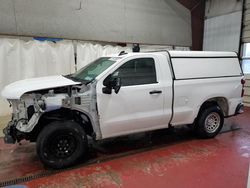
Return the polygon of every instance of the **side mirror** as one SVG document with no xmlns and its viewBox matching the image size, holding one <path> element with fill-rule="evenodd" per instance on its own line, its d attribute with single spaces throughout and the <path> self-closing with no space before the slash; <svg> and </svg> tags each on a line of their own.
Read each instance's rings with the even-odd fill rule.
<svg viewBox="0 0 250 188">
<path fill-rule="evenodd" d="M 102 92 L 106 94 L 110 94 L 112 93 L 112 89 L 114 89 L 115 93 L 117 94 L 119 91 L 121 87 L 121 78 L 119 77 L 112 77 L 111 73 L 103 82 L 103 85 L 106 87 L 103 87 L 102 91 L 104 91 Z"/>
<path fill-rule="evenodd" d="M 111 87 L 111 83 L 110 83 L 112 76 L 111 78 L 111 73 L 109 76 L 104 79 L 103 84 L 105 87 Z"/>
</svg>

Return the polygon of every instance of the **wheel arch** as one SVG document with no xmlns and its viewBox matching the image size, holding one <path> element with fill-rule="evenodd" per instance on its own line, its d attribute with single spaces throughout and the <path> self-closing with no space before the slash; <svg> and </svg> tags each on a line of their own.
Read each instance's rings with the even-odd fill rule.
<svg viewBox="0 0 250 188">
<path fill-rule="evenodd" d="M 224 116 L 228 116 L 229 110 L 229 106 L 228 101 L 226 97 L 218 96 L 220 97 L 213 97 L 205 100 L 200 107 L 198 115 L 199 115 L 200 112 L 205 108 L 210 106 L 217 105 L 221 110 Z"/>
<path fill-rule="evenodd" d="M 95 133 L 94 129 L 93 124 L 94 123 L 92 119 L 89 115 L 89 114 L 75 110 L 73 110 L 65 108 L 62 108 L 57 110 L 46 112 L 41 116 L 38 122 L 34 128 L 29 134 L 29 137 L 31 141 L 36 141 L 37 138 L 40 132 L 49 124 L 55 121 L 62 121 L 73 120 L 75 121 L 83 128 L 87 135 L 92 136 L 90 137 L 95 137 Z"/>
</svg>

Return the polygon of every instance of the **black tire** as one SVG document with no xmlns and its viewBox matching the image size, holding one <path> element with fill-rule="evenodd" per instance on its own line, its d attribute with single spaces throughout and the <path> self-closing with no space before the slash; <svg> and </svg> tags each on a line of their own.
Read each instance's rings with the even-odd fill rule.
<svg viewBox="0 0 250 188">
<path fill-rule="evenodd" d="M 195 128 L 195 132 L 198 137 L 203 138 L 212 138 L 216 136 L 219 133 L 223 126 L 224 122 L 224 116 L 221 110 L 218 106 L 210 106 L 206 108 L 204 108 L 199 114 L 196 123 Z"/>
<path fill-rule="evenodd" d="M 53 122 L 48 125 L 42 130 L 38 136 L 37 143 L 37 153 L 40 159 L 45 166 L 56 169 L 64 168 L 72 165 L 76 163 L 87 151 L 87 146 L 88 146 L 86 133 L 80 125 L 73 121 L 67 121 L 61 122 Z"/>
</svg>

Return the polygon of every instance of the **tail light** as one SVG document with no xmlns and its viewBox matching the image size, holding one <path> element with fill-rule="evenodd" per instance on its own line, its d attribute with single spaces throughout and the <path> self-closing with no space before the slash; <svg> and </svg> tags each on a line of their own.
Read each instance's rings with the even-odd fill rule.
<svg viewBox="0 0 250 188">
<path fill-rule="evenodd" d="M 244 87 L 245 81 L 246 83 L 245 79 L 241 79 L 241 83 Z"/>
<path fill-rule="evenodd" d="M 244 89 L 245 79 L 241 79 L 242 88 L 241 97 L 245 96 L 244 95 Z"/>
</svg>

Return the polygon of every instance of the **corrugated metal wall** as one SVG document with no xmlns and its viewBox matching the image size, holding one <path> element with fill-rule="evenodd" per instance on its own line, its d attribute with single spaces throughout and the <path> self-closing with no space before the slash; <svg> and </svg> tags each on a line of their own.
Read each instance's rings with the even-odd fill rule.
<svg viewBox="0 0 250 188">
<path fill-rule="evenodd" d="M 203 46 L 203 50 L 220 51 L 234 51 L 238 52 L 239 46 L 240 36 L 241 30 L 242 8 L 242 0 L 207 0 L 206 3 L 205 18 L 204 35 Z"/>
<path fill-rule="evenodd" d="M 245 106 L 250 106 L 250 75 L 245 75 L 246 80 L 245 89 L 245 93 L 243 101 L 244 101 Z"/>
<path fill-rule="evenodd" d="M 243 22 L 242 39 L 243 53 L 242 54 L 243 58 L 242 62 L 244 66 L 243 69 L 245 71 L 245 75 L 246 81 L 245 87 L 244 102 L 245 106 L 250 106 L 250 75 L 248 70 L 245 70 L 249 64 L 249 48 L 247 48 L 247 43 L 250 43 L 250 0 L 245 0 L 243 15 Z M 245 42 L 245 45 L 243 45 L 244 44 Z"/>
<path fill-rule="evenodd" d="M 204 37 L 203 50 L 214 51 L 235 51 L 237 52 L 239 48 L 240 33 L 241 25 L 241 20 L 242 14 L 241 11 L 239 11 L 225 15 L 218 16 L 211 18 L 205 20 L 204 33 Z"/>
<path fill-rule="evenodd" d="M 247 0 L 245 1 L 244 10 L 245 8 L 244 13 L 243 27 L 242 38 L 242 42 L 245 43 L 249 43 L 250 41 L 250 0 Z"/>
</svg>

